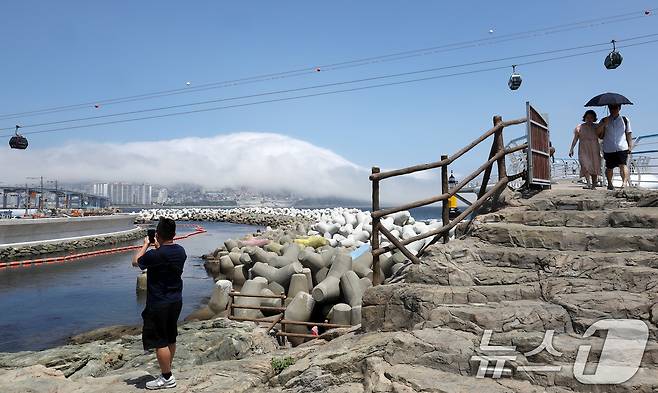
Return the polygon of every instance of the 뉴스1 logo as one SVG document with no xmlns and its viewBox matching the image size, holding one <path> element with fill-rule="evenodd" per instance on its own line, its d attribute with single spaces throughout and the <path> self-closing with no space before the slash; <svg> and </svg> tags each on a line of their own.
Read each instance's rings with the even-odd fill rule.
<svg viewBox="0 0 658 393">
<path fill-rule="evenodd" d="M 649 333 L 647 325 L 642 320 L 624 319 L 608 319 L 598 321 L 589 327 L 582 338 L 591 337 L 597 330 L 608 331 L 598 360 L 592 359 L 589 366 L 587 362 L 591 349 L 591 345 L 585 344 L 578 347 L 573 369 L 574 377 L 583 384 L 619 384 L 627 381 L 637 373 L 646 347 Z M 479 362 L 478 370 L 476 374 L 476 378 L 483 378 L 488 375 L 493 378 L 498 378 L 511 375 L 513 371 L 511 367 L 505 367 L 506 361 L 516 361 L 515 346 L 491 346 L 490 341 L 494 331 L 485 329 L 479 348 L 485 355 L 472 356 L 470 360 Z M 554 330 L 547 330 L 539 347 L 522 354 L 526 357 L 536 355 L 544 350 L 555 357 L 564 355 L 553 347 Z M 535 371 L 550 372 L 561 372 L 562 366 L 540 364 L 542 365 L 518 365 L 514 370 L 529 372 Z"/>
</svg>

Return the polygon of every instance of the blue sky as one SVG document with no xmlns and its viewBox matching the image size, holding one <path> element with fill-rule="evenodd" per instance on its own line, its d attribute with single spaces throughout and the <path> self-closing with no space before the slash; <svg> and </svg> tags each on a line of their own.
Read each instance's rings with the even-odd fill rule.
<svg viewBox="0 0 658 393">
<path fill-rule="evenodd" d="M 185 87 L 187 80 L 195 85 L 450 43 L 495 36 L 640 10 L 656 5 L 650 1 L 552 1 L 548 2 L 490 1 L 441 2 L 437 1 L 337 1 L 325 2 L 291 1 L 190 2 L 156 1 L 67 2 L 35 1 L 3 2 L 1 6 L 0 114 Z M 636 135 L 658 131 L 653 120 L 657 111 L 655 70 L 658 57 L 657 44 L 623 50 L 624 62 L 618 70 L 606 71 L 602 65 L 604 53 L 519 68 L 525 82 L 515 93 L 506 87 L 511 69 L 369 90 L 176 117 L 31 136 L 30 149 L 40 150 L 83 141 L 125 143 L 135 141 L 153 141 L 191 136 L 204 137 L 247 131 L 279 133 L 326 148 L 361 166 L 397 167 L 434 160 L 457 149 L 489 128 L 493 113 L 509 119 L 523 116 L 526 99 L 550 115 L 552 138 L 560 156 L 565 156 L 573 129 L 584 112 L 583 104 L 592 96 L 607 90 L 625 94 L 637 104 L 623 110 L 631 118 Z M 396 61 L 208 91 L 153 100 L 19 119 L 22 124 L 82 117 L 340 81 L 589 44 L 658 32 L 658 19 L 654 17 Z M 471 156 L 455 169 L 463 172 L 477 166 L 484 157 Z M 12 126 L 17 120 L 0 120 L 0 127 Z M 511 131 L 507 139 L 522 134 L 522 127 Z"/>
</svg>

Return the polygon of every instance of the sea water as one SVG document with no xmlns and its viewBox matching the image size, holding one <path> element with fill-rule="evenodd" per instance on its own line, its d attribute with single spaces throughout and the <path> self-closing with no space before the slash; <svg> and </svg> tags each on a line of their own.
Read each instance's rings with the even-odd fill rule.
<svg viewBox="0 0 658 393">
<path fill-rule="evenodd" d="M 105 255 L 62 263 L 15 268 L 0 269 L 0 352 L 11 352 L 27 350 L 38 350 L 64 344 L 70 336 L 98 328 L 113 325 L 141 325 L 141 315 L 145 302 L 145 296 L 136 294 L 136 278 L 140 270 L 130 265 L 134 251 L 125 253 Z M 213 279 L 207 275 L 200 256 L 213 250 L 230 238 L 237 238 L 263 228 L 249 225 L 199 222 L 209 232 L 190 237 L 179 242 L 186 250 L 188 256 L 183 273 L 184 282 L 182 319 L 200 306 L 212 293 Z M 179 234 L 189 233 L 192 229 L 180 226 L 178 230 Z M 132 244 L 141 244 L 141 240 Z"/>
</svg>

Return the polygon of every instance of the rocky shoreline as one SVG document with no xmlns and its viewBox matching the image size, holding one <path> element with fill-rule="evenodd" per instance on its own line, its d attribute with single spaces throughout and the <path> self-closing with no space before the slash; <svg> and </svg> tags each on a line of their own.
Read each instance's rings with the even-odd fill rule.
<svg viewBox="0 0 658 393">
<path fill-rule="evenodd" d="M 478 217 L 461 239 L 428 247 L 419 264 L 409 266 L 391 283 L 370 288 L 362 294 L 362 326 L 292 347 L 281 348 L 265 328 L 248 322 L 235 322 L 214 314 L 211 320 L 181 325 L 180 350 L 174 369 L 181 392 L 298 393 L 367 393 L 474 392 L 507 393 L 568 393 L 581 392 L 652 393 L 658 388 L 657 302 L 658 200 L 656 193 L 590 191 L 579 190 L 550 190 L 531 197 L 510 199 L 503 209 Z M 106 392 L 131 393 L 140 391 L 158 370 L 153 356 L 140 351 L 138 334 L 117 339 L 65 346 L 43 351 L 0 355 L 0 392 Z M 639 321 L 648 331 L 648 340 L 636 374 L 621 384 L 588 385 L 578 381 L 574 362 L 583 346 L 592 350 L 590 361 L 593 366 L 605 350 L 605 336 L 585 334 L 589 326 L 601 319 L 623 319 Z M 226 244 L 207 256 L 222 274 L 222 261 L 251 258 L 251 268 L 287 258 L 280 241 L 295 234 L 289 230 L 277 229 Z M 491 345 L 510 347 L 509 353 L 515 360 L 506 361 L 501 379 L 475 378 L 482 366 L 479 358 L 492 355 L 482 346 L 484 330 L 493 331 Z M 296 235 L 326 238 L 317 222 Z M 536 351 L 550 329 L 554 351 Z M 524 366 L 559 365 L 558 372 L 528 371 Z M 320 262 L 328 244 L 314 249 L 318 257 L 303 258 Z M 249 240 L 266 237 L 269 243 L 249 244 Z M 266 255 L 272 257 L 266 262 L 253 261 Z M 350 252 L 337 246 L 336 255 Z M 345 301 L 347 291 L 338 295 Z"/>
</svg>

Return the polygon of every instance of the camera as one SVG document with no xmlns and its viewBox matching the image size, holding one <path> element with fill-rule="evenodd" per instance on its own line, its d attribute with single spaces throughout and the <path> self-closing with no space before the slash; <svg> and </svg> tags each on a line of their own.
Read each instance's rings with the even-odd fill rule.
<svg viewBox="0 0 658 393">
<path fill-rule="evenodd" d="M 149 241 L 149 243 L 154 244 L 155 242 L 155 238 L 156 230 L 154 229 L 148 229 L 147 232 L 148 237 Z"/>
</svg>

